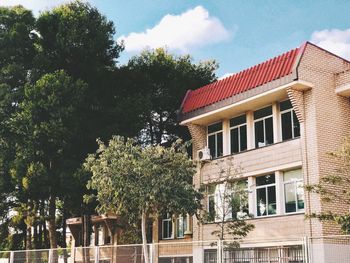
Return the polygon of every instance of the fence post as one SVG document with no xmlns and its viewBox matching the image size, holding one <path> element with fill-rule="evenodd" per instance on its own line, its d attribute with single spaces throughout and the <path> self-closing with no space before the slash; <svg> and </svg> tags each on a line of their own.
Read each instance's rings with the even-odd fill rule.
<svg viewBox="0 0 350 263">
<path fill-rule="evenodd" d="M 14 251 L 11 251 L 10 254 L 10 261 L 8 262 L 13 263 L 14 263 Z"/>
<path fill-rule="evenodd" d="M 96 246 L 95 249 L 95 263 L 99 263 L 99 246 Z"/>
<path fill-rule="evenodd" d="M 310 258 L 309 243 L 310 241 L 308 236 L 305 236 L 303 239 L 303 246 L 305 263 L 310 263 Z"/>
<path fill-rule="evenodd" d="M 51 263 L 52 259 L 51 261 L 52 255 L 52 249 L 49 249 L 48 262 L 49 263 Z"/>
<path fill-rule="evenodd" d="M 150 244 L 149 245 L 149 249 L 150 263 L 154 263 L 154 256 L 153 254 L 154 250 L 154 246 L 153 248 L 154 244 L 152 243 Z"/>
<path fill-rule="evenodd" d="M 222 240 L 219 239 L 217 242 L 218 242 L 217 245 L 217 261 L 218 263 L 222 263 Z"/>
</svg>

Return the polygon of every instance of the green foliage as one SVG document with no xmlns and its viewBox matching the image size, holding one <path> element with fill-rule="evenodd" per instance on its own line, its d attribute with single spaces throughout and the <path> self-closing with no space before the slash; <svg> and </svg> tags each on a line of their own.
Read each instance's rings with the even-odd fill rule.
<svg viewBox="0 0 350 263">
<path fill-rule="evenodd" d="M 123 84 L 127 88 L 127 92 L 133 93 L 130 103 L 142 106 L 136 109 L 135 113 L 140 114 L 141 118 L 142 129 L 139 136 L 140 141 L 144 144 L 164 144 L 169 145 L 177 139 L 189 140 L 190 137 L 186 127 L 179 126 L 176 117 L 184 95 L 188 89 L 196 89 L 217 79 L 214 72 L 217 68 L 217 63 L 213 61 L 201 62 L 195 65 L 189 55 L 179 56 L 171 55 L 167 50 L 160 48 L 155 50 L 146 50 L 139 55 L 132 58 L 122 70 L 128 72 L 127 79 L 122 78 Z"/>
<path fill-rule="evenodd" d="M 306 215 L 310 218 L 316 218 L 322 221 L 329 221 L 334 222 L 340 226 L 344 234 L 350 234 L 350 214 L 349 210 L 350 204 L 350 164 L 350 136 L 347 136 L 339 149 L 335 152 L 329 153 L 330 158 L 332 158 L 332 162 L 338 165 L 339 168 L 332 174 L 327 175 L 321 178 L 319 184 L 307 185 L 305 187 L 308 192 L 319 194 L 323 203 L 329 204 L 336 203 L 342 206 L 342 212 L 332 211 L 323 211 L 319 213 L 313 213 Z"/>
<path fill-rule="evenodd" d="M 133 140 L 115 136 L 109 141 L 108 146 L 98 140 L 99 148 L 96 154 L 89 155 L 84 165 L 88 170 L 92 172 L 92 177 L 88 184 L 88 188 L 96 190 L 97 194 L 92 198 L 96 198 L 98 202 L 98 212 L 103 213 L 112 212 L 131 219 L 131 221 L 135 221 L 141 218 L 142 213 L 156 217 L 166 212 L 179 215 L 188 213 L 194 215 L 200 206 L 199 202 L 201 195 L 192 188 L 192 178 L 195 172 L 192 161 L 188 158 L 184 146 L 177 142 L 168 148 L 157 145 L 158 146 L 141 147 Z"/>
</svg>

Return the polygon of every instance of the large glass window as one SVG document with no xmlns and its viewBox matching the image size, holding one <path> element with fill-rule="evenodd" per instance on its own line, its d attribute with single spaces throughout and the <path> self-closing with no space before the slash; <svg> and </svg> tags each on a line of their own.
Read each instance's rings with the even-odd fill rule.
<svg viewBox="0 0 350 263">
<path fill-rule="evenodd" d="M 255 142 L 255 147 L 257 148 L 265 146 L 274 143 L 273 134 L 273 121 L 272 110 L 272 106 L 269 106 L 262 109 L 258 110 L 254 112 L 254 120 Z"/>
<path fill-rule="evenodd" d="M 212 158 L 216 158 L 222 156 L 223 154 L 223 135 L 222 122 L 220 122 L 208 126 L 207 135 L 208 133 L 208 146 L 210 150 L 210 155 L 211 153 Z"/>
<path fill-rule="evenodd" d="M 204 252 L 204 263 L 216 263 L 217 261 L 217 250 L 215 249 L 205 249 Z"/>
<path fill-rule="evenodd" d="M 289 213 L 298 212 L 304 211 L 304 194 L 303 181 L 302 170 L 300 169 L 296 169 L 298 170 L 295 170 L 284 172 L 284 185 L 285 207 L 285 213 Z"/>
<path fill-rule="evenodd" d="M 231 202 L 232 208 L 232 218 L 242 219 L 246 218 L 249 214 L 248 201 L 248 181 L 246 180 L 241 180 L 234 183 L 232 183 L 232 198 Z"/>
<path fill-rule="evenodd" d="M 276 214 L 276 190 L 275 177 L 274 173 L 269 175 L 261 176 L 256 178 L 256 196 L 257 212 L 257 216 L 263 216 L 272 215 Z"/>
<path fill-rule="evenodd" d="M 179 238 L 183 238 L 185 233 L 187 229 L 187 217 L 185 216 L 179 216 L 176 220 L 176 237 Z"/>
<path fill-rule="evenodd" d="M 162 220 L 162 239 L 171 239 L 172 237 L 172 231 L 173 227 L 172 218 L 170 214 L 166 214 Z"/>
<path fill-rule="evenodd" d="M 230 135 L 231 153 L 237 153 L 243 151 L 247 149 L 247 131 L 246 118 L 246 114 L 241 116 L 230 119 Z"/>
<path fill-rule="evenodd" d="M 280 102 L 281 125 L 282 139 L 282 140 L 286 140 L 298 137 L 300 137 L 300 124 L 298 119 L 294 111 L 291 103 L 290 100 L 285 100 L 287 101 Z"/>
</svg>

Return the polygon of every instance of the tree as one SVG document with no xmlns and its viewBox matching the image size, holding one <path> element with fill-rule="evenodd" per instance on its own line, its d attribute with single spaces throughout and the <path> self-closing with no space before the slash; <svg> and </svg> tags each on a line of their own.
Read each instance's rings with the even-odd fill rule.
<svg viewBox="0 0 350 263">
<path fill-rule="evenodd" d="M 133 140 L 120 137 L 114 136 L 109 142 L 107 147 L 102 141 L 98 141 L 99 148 L 96 154 L 89 155 L 84 165 L 93 174 L 88 184 L 88 188 L 96 190 L 97 194 L 94 196 L 98 202 L 98 212 L 103 213 L 112 212 L 135 221 L 141 219 L 142 240 L 145 259 L 145 263 L 149 262 L 147 246 L 146 227 L 146 221 L 151 216 L 156 218 L 166 212 L 176 215 L 187 214 L 193 215 L 200 207 L 201 194 L 195 190 L 192 185 L 192 179 L 195 172 L 192 161 L 188 157 L 184 146 L 178 142 L 167 148 L 158 145 L 154 146 L 142 147 Z"/>
<path fill-rule="evenodd" d="M 139 140 L 144 144 L 165 144 L 170 145 L 179 138 L 186 140 L 191 139 L 186 128 L 178 125 L 177 114 L 183 98 L 187 90 L 191 89 L 195 89 L 210 83 L 216 80 L 215 72 L 218 64 L 214 61 L 201 62 L 197 64 L 193 63 L 192 59 L 189 55 L 179 56 L 174 56 L 164 49 L 160 48 L 154 50 L 146 50 L 139 55 L 131 58 L 127 65 L 120 69 L 128 72 L 128 79 L 120 78 L 124 83 L 120 86 L 124 86 L 129 94 L 136 94 L 132 97 L 137 97 L 136 106 L 141 105 L 140 110 L 138 113 L 141 117 L 142 123 L 142 128 L 139 134 Z M 135 105 L 135 101 L 131 101 L 132 104 Z"/>
<path fill-rule="evenodd" d="M 318 184 L 310 185 L 305 186 L 306 190 L 310 192 L 319 194 L 322 201 L 326 204 L 331 204 L 335 203 L 339 204 L 343 207 L 342 211 L 333 210 L 331 211 L 323 211 L 309 214 L 308 217 L 312 218 L 316 218 L 322 221 L 327 221 L 334 222 L 340 226 L 343 233 L 346 234 L 350 234 L 350 214 L 349 210 L 350 204 L 350 164 L 350 136 L 347 136 L 340 148 L 336 151 L 328 154 L 333 159 L 333 163 L 338 165 L 338 167 L 334 173 L 321 177 Z"/>
<path fill-rule="evenodd" d="M 47 216 L 51 249 L 57 247 L 56 224 L 56 200 L 64 195 L 68 179 L 74 179 L 68 175 L 73 175 L 79 163 L 73 163 L 77 161 L 71 149 L 74 145 L 73 141 L 80 130 L 80 123 L 81 105 L 86 87 L 85 83 L 80 80 L 75 81 L 62 70 L 51 74 L 46 74 L 33 85 L 26 84 L 25 89 L 25 96 L 23 102 L 19 106 L 19 111 L 15 114 L 10 123 L 13 132 L 16 136 L 16 155 L 11 170 L 13 177 L 16 181 L 18 192 L 17 196 L 22 196 L 21 202 L 28 204 L 27 213 L 32 213 L 34 204 L 40 201 L 48 204 L 48 212 Z M 28 227 L 31 227 L 32 219 L 28 218 Z"/>
<path fill-rule="evenodd" d="M 207 194 L 212 194 L 212 198 L 208 200 L 211 206 L 207 208 L 208 211 L 203 215 L 204 222 L 207 221 L 215 222 L 217 229 L 212 232 L 212 235 L 216 236 L 220 241 L 228 240 L 227 245 L 230 248 L 239 247 L 239 242 L 242 238 L 247 236 L 249 232 L 254 229 L 254 225 L 246 222 L 246 219 L 252 218 L 248 210 L 248 187 L 245 180 L 241 177 L 240 170 L 236 167 L 232 158 L 216 162 L 216 164 L 219 170 L 219 178 L 215 178 L 218 183 L 207 186 Z"/>
</svg>

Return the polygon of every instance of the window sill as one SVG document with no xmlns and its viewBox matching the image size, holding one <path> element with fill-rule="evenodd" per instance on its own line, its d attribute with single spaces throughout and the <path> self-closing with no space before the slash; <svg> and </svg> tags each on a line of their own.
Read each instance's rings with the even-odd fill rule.
<svg viewBox="0 0 350 263">
<path fill-rule="evenodd" d="M 298 211 L 300 212 L 287 213 L 272 215 L 260 216 L 256 216 L 245 220 L 252 220 L 268 218 L 284 217 L 296 215 L 300 215 L 305 214 L 305 211 Z"/>
</svg>

